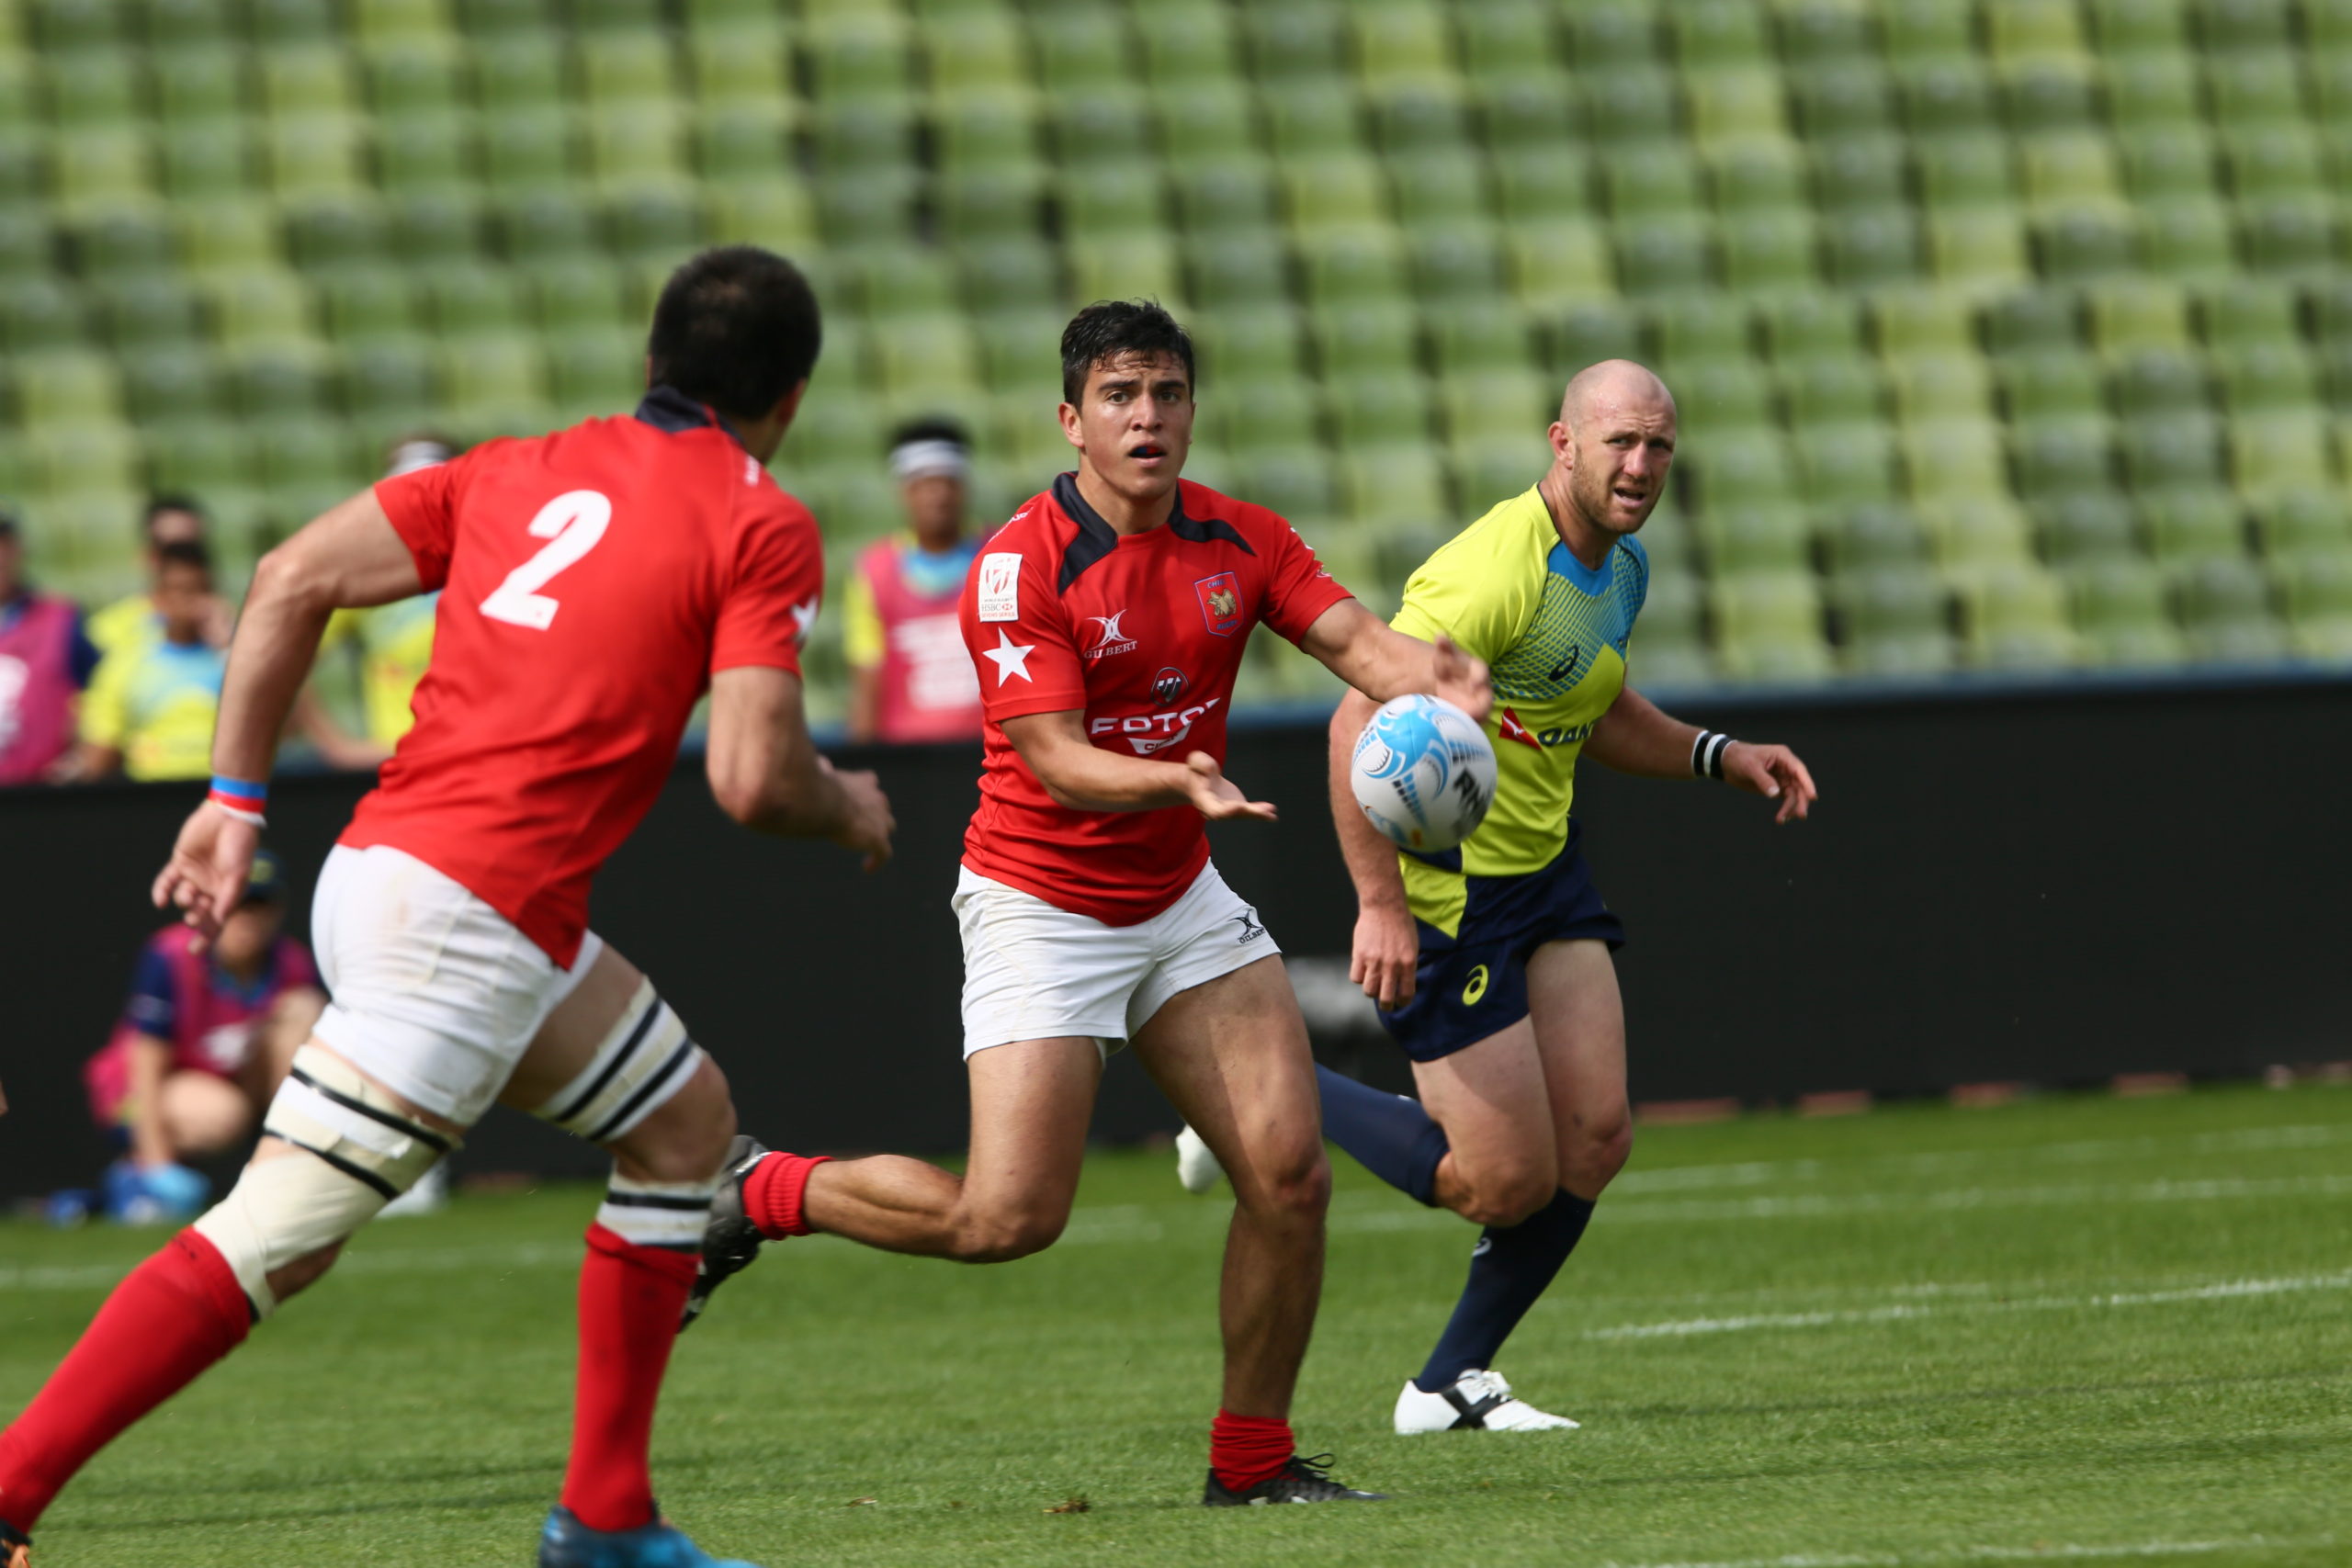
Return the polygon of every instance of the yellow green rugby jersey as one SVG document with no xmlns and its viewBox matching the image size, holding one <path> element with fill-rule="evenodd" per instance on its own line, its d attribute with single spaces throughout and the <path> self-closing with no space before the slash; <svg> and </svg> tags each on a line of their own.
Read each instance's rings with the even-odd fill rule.
<svg viewBox="0 0 2352 1568">
<path fill-rule="evenodd" d="M 1408 902 L 1416 919 L 1456 935 L 1466 900 L 1466 876 L 1511 876 L 1541 871 L 1566 845 L 1577 761 L 1583 744 L 1624 686 L 1628 639 L 1645 594 L 1650 572 L 1645 551 L 1632 536 L 1620 539 L 1600 569 L 1587 569 L 1559 538 L 1544 498 L 1534 487 L 1496 507 L 1434 553 L 1410 578 L 1394 626 L 1425 641 L 1442 632 L 1490 666 L 1496 704 L 1485 724 L 1499 765 L 1495 800 L 1483 824 L 1456 852 L 1439 860 L 1400 853 Z"/>
<path fill-rule="evenodd" d="M 414 693 L 431 661 L 438 594 L 437 591 L 361 610 L 339 609 L 331 618 L 322 644 L 329 649 L 347 640 L 357 647 L 368 736 L 384 745 L 396 745 L 414 723 L 412 706 Z"/>
</svg>

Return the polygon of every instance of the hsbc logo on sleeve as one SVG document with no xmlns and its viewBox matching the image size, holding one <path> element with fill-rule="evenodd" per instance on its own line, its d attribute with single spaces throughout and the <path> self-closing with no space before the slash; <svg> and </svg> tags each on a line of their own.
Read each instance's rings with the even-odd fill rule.
<svg viewBox="0 0 2352 1568">
<path fill-rule="evenodd" d="M 1187 739 L 1192 725 L 1215 708 L 1222 699 L 1213 697 L 1203 704 L 1148 715 L 1091 716 L 1087 725 L 1090 737 L 1098 739 L 1114 735 L 1125 740 L 1138 756 L 1149 756 Z"/>
<path fill-rule="evenodd" d="M 1111 615 L 1085 617 L 1098 626 L 1098 635 L 1094 643 L 1086 651 L 1086 657 L 1091 660 L 1102 658 L 1133 650 L 1137 645 L 1136 640 L 1126 636 L 1122 625 L 1126 610 L 1123 609 Z"/>
<path fill-rule="evenodd" d="M 976 576 L 977 617 L 981 623 L 1019 621 L 1019 580 L 1023 557 L 1016 552 L 993 552 L 983 555 Z"/>
</svg>

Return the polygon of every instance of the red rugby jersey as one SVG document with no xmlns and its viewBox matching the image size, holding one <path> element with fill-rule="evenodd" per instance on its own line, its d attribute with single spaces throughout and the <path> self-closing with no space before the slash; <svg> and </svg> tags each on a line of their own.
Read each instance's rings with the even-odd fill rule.
<svg viewBox="0 0 2352 1568">
<path fill-rule="evenodd" d="M 744 665 L 798 671 L 798 649 L 819 610 L 824 561 L 817 525 L 705 406 L 657 387 L 631 417 L 599 418 L 538 438 L 489 442 L 451 462 L 379 483 L 375 493 L 414 558 L 424 588 L 440 589 L 432 660 L 413 701 L 416 720 L 339 841 L 396 847 L 440 871 L 490 904 L 561 965 L 573 962 L 585 930 L 592 876 L 645 815 L 672 769 L 685 723 L 714 671 Z"/>
<path fill-rule="evenodd" d="M 1204 820 L 1190 805 L 1137 812 L 1077 812 L 1056 805 L 1002 732 L 1003 720 L 1036 713 L 1080 709 L 1094 745 L 1120 753 L 1178 760 L 1198 749 L 1223 761 L 1232 688 L 1250 631 L 1261 622 L 1295 644 L 1320 614 L 1349 596 L 1283 517 L 1183 480 L 1170 521 L 1142 534 L 1120 536 L 1082 497 L 1071 474 L 1022 507 L 989 544 L 965 583 L 959 620 L 980 679 L 987 716 L 980 805 L 967 833 L 964 864 L 976 873 L 1112 926 L 1136 925 L 1171 906 L 1199 873 L 1209 855 Z"/>
</svg>

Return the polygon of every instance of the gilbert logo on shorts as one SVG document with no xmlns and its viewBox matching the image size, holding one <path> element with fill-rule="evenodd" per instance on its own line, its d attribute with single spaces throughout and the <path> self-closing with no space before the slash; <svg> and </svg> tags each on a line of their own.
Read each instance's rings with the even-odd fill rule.
<svg viewBox="0 0 2352 1568">
<path fill-rule="evenodd" d="M 1196 581 L 1194 587 L 1208 629 L 1214 634 L 1221 637 L 1233 635 L 1243 624 L 1238 578 L 1233 571 L 1225 571 Z"/>
<path fill-rule="evenodd" d="M 1123 609 L 1111 615 L 1086 617 L 1099 627 L 1099 634 L 1093 645 L 1087 649 L 1086 656 L 1090 660 L 1102 658 L 1132 650 L 1137 646 L 1136 640 L 1125 635 L 1122 625 L 1126 610 Z"/>
<path fill-rule="evenodd" d="M 1002 622 L 1019 620 L 1018 587 L 1022 558 L 1020 552 L 991 552 L 984 555 L 979 563 L 977 584 L 977 619 L 982 622 Z"/>
</svg>

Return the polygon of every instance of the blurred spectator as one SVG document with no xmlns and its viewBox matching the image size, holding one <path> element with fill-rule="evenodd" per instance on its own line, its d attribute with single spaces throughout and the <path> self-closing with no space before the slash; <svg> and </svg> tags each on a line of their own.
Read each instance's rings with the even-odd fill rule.
<svg viewBox="0 0 2352 1568">
<path fill-rule="evenodd" d="M 209 523 L 198 502 L 187 495 L 160 495 L 150 501 L 141 524 L 141 565 L 150 585 L 149 592 L 130 595 L 89 615 L 87 634 L 101 654 L 110 653 L 130 641 L 149 639 L 159 629 L 153 589 L 162 567 L 162 549 L 170 544 L 208 544 Z M 227 601 L 212 594 L 207 606 L 206 640 L 225 647 L 230 630 L 231 612 Z"/>
<path fill-rule="evenodd" d="M 158 932 L 141 949 L 125 1010 L 107 1044 L 90 1059 L 83 1073 L 94 1116 L 126 1148 L 127 1165 L 108 1173 L 108 1208 L 144 1199 L 172 1211 L 191 1183 L 158 1174 L 195 1159 L 232 1150 L 250 1136 L 326 1001 L 312 959 L 302 944 L 282 932 L 285 892 L 276 857 L 266 852 L 255 858 L 243 901 L 208 946 L 187 927 L 175 924 Z"/>
<path fill-rule="evenodd" d="M 414 721 L 411 701 L 430 660 L 439 593 L 435 592 L 366 609 L 337 611 L 329 622 L 322 646 L 322 659 L 343 653 L 356 660 L 365 734 L 349 736 L 314 695 L 308 695 L 296 711 L 295 724 L 334 767 L 357 769 L 374 768 L 386 759 Z M 444 463 L 456 455 L 453 446 L 436 435 L 416 434 L 395 445 L 389 455 L 387 479 Z"/>
<path fill-rule="evenodd" d="M 42 779 L 74 743 L 76 695 L 88 684 L 100 655 L 86 634 L 79 609 L 64 598 L 35 592 L 23 578 L 21 533 L 16 517 L 0 510 L 0 786 Z"/>
<path fill-rule="evenodd" d="M 888 457 L 910 526 L 861 553 L 843 590 L 844 653 L 852 679 L 847 722 L 851 739 L 909 742 L 978 738 L 983 720 L 978 682 L 957 623 L 957 597 L 984 536 L 966 530 L 970 444 L 960 424 L 940 418 L 908 424 L 894 435 Z"/>
<path fill-rule="evenodd" d="M 210 557 L 201 543 L 175 541 L 157 546 L 153 608 L 155 636 L 133 636 L 104 652 L 81 706 L 79 747 L 51 776 L 83 780 L 107 777 L 119 770 L 136 781 L 209 777 L 210 746 L 226 659 L 212 637 L 217 624 Z"/>
</svg>

